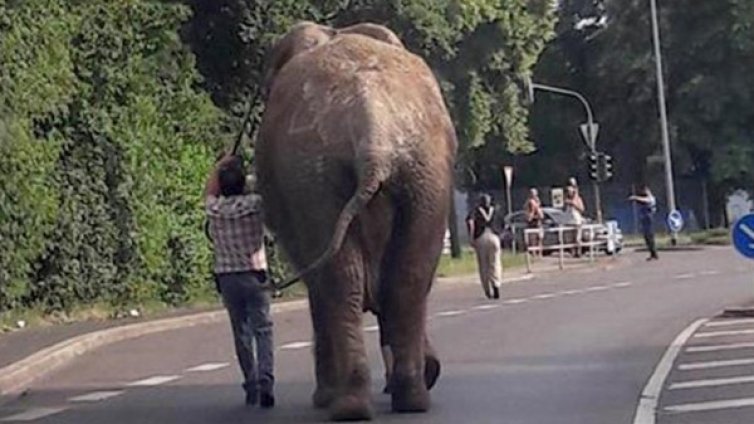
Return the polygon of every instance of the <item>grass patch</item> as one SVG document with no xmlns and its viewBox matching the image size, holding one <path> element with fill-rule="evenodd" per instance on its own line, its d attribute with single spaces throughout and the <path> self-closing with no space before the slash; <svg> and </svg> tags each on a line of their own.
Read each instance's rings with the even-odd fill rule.
<svg viewBox="0 0 754 424">
<path fill-rule="evenodd" d="M 724 246 L 730 244 L 730 229 L 718 228 L 704 231 L 690 232 L 683 232 L 678 235 L 678 246 L 703 245 Z M 644 240 L 642 236 L 638 235 L 631 235 L 624 238 L 624 247 L 644 247 Z M 656 234 L 656 241 L 659 248 L 666 248 L 671 246 L 671 239 L 669 234 L 664 233 Z"/>
<path fill-rule="evenodd" d="M 448 255 L 442 255 L 437 272 L 437 277 L 450 277 L 467 275 L 477 273 L 477 263 L 474 251 L 469 248 L 465 248 L 462 252 L 461 258 L 455 259 Z M 507 270 L 525 265 L 525 256 L 520 254 L 514 255 L 504 251 L 502 256 L 503 270 Z"/>
</svg>

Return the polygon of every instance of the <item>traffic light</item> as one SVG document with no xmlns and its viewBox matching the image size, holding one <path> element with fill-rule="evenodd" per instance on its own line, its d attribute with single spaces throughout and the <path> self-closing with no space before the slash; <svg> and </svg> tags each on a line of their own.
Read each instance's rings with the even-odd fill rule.
<svg viewBox="0 0 754 424">
<path fill-rule="evenodd" d="M 605 182 L 610 180 L 613 176 L 613 171 L 612 156 L 602 153 L 601 173 L 602 181 Z"/>
<path fill-rule="evenodd" d="M 600 155 L 596 152 L 590 152 L 588 158 L 588 166 L 589 176 L 591 180 L 599 181 L 599 159 Z"/>
</svg>

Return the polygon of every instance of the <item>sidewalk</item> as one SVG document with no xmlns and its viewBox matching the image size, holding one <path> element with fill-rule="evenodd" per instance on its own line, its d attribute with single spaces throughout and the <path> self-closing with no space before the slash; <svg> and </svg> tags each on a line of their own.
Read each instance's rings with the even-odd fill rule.
<svg viewBox="0 0 754 424">
<path fill-rule="evenodd" d="M 20 392 L 33 380 L 53 370 L 84 353 L 114 342 L 125 340 L 146 334 L 221 321 L 226 315 L 219 305 L 215 308 L 177 310 L 156 316 L 108 321 L 83 322 L 27 329 L 0 335 L 0 397 Z M 607 258 L 600 258 L 593 263 L 581 261 L 577 263 L 569 263 L 563 271 L 559 270 L 557 261 L 545 258 L 535 261 L 534 274 L 527 274 L 525 267 L 515 268 L 504 273 L 504 284 L 522 283 L 547 274 L 622 265 L 626 261 Z M 462 284 L 478 286 L 478 278 L 475 274 L 456 277 L 438 278 L 434 290 L 441 290 Z M 307 307 L 306 302 L 301 300 L 277 302 L 273 307 L 273 314 Z"/>
</svg>

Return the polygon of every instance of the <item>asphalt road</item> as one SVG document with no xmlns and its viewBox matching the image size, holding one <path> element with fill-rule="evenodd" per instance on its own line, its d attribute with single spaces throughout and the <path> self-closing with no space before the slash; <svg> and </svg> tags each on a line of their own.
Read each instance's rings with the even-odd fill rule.
<svg viewBox="0 0 754 424">
<path fill-rule="evenodd" d="M 664 254 L 659 262 L 645 263 L 639 254 L 629 254 L 621 261 L 625 265 L 543 276 L 505 286 L 501 302 L 484 301 L 478 286 L 470 284 L 439 287 L 431 297 L 430 333 L 443 361 L 443 375 L 432 393 L 433 408 L 428 414 L 400 416 L 389 413 L 389 399 L 380 394 L 382 371 L 373 319 L 364 322 L 369 342 L 377 420 L 384 422 L 451 423 L 609 424 L 632 423 L 640 393 L 671 341 L 697 318 L 714 316 L 725 306 L 749 303 L 754 300 L 754 263 L 739 259 L 730 249 L 709 249 L 701 251 Z M 149 336 L 117 344 L 83 356 L 66 368 L 38 382 L 25 397 L 1 406 L 0 422 L 84 423 L 162 423 L 167 424 L 259 422 L 279 423 L 322 422 L 327 415 L 310 407 L 310 396 L 313 389 L 313 370 L 309 344 L 310 330 L 307 310 L 276 315 L 277 407 L 270 411 L 243 408 L 239 377 L 232 352 L 228 325 L 224 323 Z M 731 423 L 754 421 L 754 407 L 739 407 L 727 412 L 737 414 Z M 695 412 L 672 413 L 670 422 L 716 422 L 696 419 Z M 672 395 L 663 395 L 663 408 L 673 404 Z M 703 402 L 705 395 L 697 393 L 695 401 Z"/>
</svg>

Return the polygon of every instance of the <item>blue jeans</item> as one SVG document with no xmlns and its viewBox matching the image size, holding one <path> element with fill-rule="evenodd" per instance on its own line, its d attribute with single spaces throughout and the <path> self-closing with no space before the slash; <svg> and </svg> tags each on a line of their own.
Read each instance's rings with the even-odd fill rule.
<svg viewBox="0 0 754 424">
<path fill-rule="evenodd" d="M 244 386 L 247 392 L 259 390 L 266 392 L 271 392 L 274 384 L 273 365 L 274 367 L 272 323 L 270 315 L 270 290 L 265 286 L 264 273 L 256 272 L 242 272 L 239 273 L 215 274 L 216 282 L 229 316 L 233 332 L 236 354 L 245 379 Z"/>
</svg>

